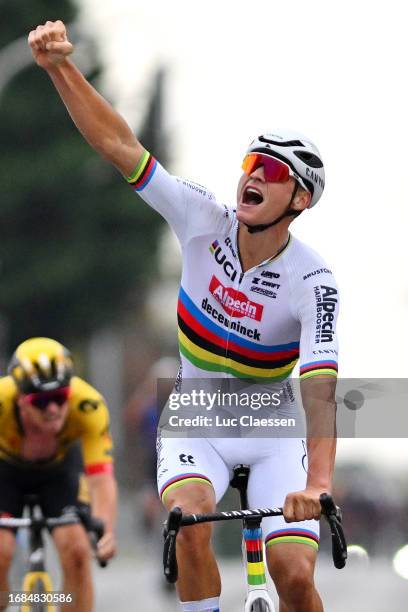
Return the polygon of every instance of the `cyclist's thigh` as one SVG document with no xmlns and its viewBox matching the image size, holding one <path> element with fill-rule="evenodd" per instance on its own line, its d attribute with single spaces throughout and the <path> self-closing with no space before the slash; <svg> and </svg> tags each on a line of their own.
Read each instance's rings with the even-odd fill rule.
<svg viewBox="0 0 408 612">
<path fill-rule="evenodd" d="M 16 538 L 14 530 L 0 528 L 0 575 L 2 579 L 7 574 L 11 564 L 14 555 L 16 543 Z"/>
<path fill-rule="evenodd" d="M 248 499 L 251 507 L 269 507 L 282 506 L 287 493 L 304 489 L 306 484 L 307 466 L 306 446 L 304 440 L 295 438 L 269 439 L 271 454 L 263 453 L 260 459 L 251 463 L 251 471 L 248 488 Z M 314 520 L 286 523 L 283 517 L 272 517 L 262 520 L 262 527 L 267 547 L 280 543 L 298 543 L 305 544 L 317 550 L 319 538 L 319 522 Z"/>
<path fill-rule="evenodd" d="M 229 472 L 225 463 L 206 438 L 167 438 L 159 435 L 157 444 L 158 458 L 157 478 L 159 494 L 164 504 L 167 505 L 168 499 L 187 495 L 187 491 L 192 489 L 198 491 L 198 487 L 193 485 L 199 485 L 201 491 L 209 490 L 210 496 L 216 502 L 224 495 L 229 483 Z M 182 493 L 183 488 L 186 493 Z"/>
<path fill-rule="evenodd" d="M 0 461 L 0 489 L 1 493 L 0 504 L 0 517 L 20 516 L 23 508 L 22 502 L 20 476 L 20 472 L 18 468 L 4 461 Z M 17 531 L 12 529 L 0 528 L 0 572 L 3 580 L 7 574 L 13 558 L 15 549 L 15 532 Z"/>
<path fill-rule="evenodd" d="M 52 536 L 61 559 L 74 560 L 84 560 L 91 561 L 91 547 L 88 535 L 82 524 L 74 524 L 56 527 L 52 531 Z"/>
<path fill-rule="evenodd" d="M 313 580 L 317 556 L 317 550 L 309 546 L 299 543 L 292 542 L 290 543 L 281 543 L 274 545 L 266 546 L 266 559 L 269 572 L 279 592 L 283 589 L 293 589 L 294 582 L 299 586 L 303 583 L 304 586 L 313 584 Z"/>
</svg>

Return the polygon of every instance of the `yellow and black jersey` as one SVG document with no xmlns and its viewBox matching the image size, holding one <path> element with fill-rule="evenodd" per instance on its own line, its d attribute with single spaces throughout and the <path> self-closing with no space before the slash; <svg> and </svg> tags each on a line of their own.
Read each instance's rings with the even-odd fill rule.
<svg viewBox="0 0 408 612">
<path fill-rule="evenodd" d="M 90 475 L 104 472 L 111 472 L 113 465 L 113 447 L 109 429 L 109 411 L 103 398 L 94 388 L 79 377 L 73 377 L 69 385 L 70 389 L 68 401 L 69 409 L 64 426 L 57 437 L 58 444 L 57 451 L 50 463 L 62 460 L 73 443 L 80 440 L 86 475 Z M 0 378 L 0 459 L 16 463 L 25 463 L 22 452 L 24 433 L 19 416 L 19 408 L 17 402 L 19 392 L 11 376 Z"/>
</svg>

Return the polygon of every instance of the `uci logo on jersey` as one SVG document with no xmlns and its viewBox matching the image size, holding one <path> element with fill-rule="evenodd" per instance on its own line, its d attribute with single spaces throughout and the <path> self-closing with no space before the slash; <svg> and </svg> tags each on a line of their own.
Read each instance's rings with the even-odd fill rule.
<svg viewBox="0 0 408 612">
<path fill-rule="evenodd" d="M 237 270 L 232 263 L 228 260 L 226 255 L 219 244 L 218 240 L 216 240 L 210 245 L 209 250 L 213 256 L 218 265 L 222 266 L 223 270 L 226 275 L 231 281 L 235 280 L 238 274 Z"/>
</svg>

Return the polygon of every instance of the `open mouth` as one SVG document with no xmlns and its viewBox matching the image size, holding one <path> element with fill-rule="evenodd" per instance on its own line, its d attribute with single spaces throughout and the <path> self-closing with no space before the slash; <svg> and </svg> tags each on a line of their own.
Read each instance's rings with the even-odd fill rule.
<svg viewBox="0 0 408 612">
<path fill-rule="evenodd" d="M 244 189 L 242 200 L 244 204 L 251 205 L 256 205 L 254 206 L 261 204 L 263 201 L 263 196 L 261 192 L 256 189 L 252 187 L 248 187 Z"/>
</svg>

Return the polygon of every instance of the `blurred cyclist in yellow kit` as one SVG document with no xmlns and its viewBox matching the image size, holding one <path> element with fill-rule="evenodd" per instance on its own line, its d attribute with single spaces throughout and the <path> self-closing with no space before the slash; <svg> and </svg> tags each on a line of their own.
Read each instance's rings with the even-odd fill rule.
<svg viewBox="0 0 408 612">
<path fill-rule="evenodd" d="M 116 547 L 114 531 L 117 501 L 117 489 L 113 469 L 112 442 L 109 432 L 109 413 L 103 397 L 91 386 L 79 377 L 73 375 L 73 362 L 69 352 L 61 343 L 49 338 L 30 338 L 18 346 L 9 364 L 8 375 L 0 379 L 0 516 L 21 516 L 26 495 L 37 494 L 43 514 L 50 517 L 59 517 L 66 507 L 80 505 L 82 500 L 81 490 L 83 477 L 89 490 L 92 514 L 103 521 L 106 531 L 98 544 L 97 554 L 100 559 L 106 560 L 114 556 Z M 83 526 L 76 524 L 54 528 L 52 535 L 59 555 L 64 576 L 63 591 L 75 594 L 74 604 L 69 606 L 70 611 L 91 612 L 93 602 L 93 591 L 91 571 L 91 549 L 89 539 Z M 10 529 L 0 529 L 0 591 L 8 591 L 8 573 L 15 549 L 15 532 Z"/>
</svg>

